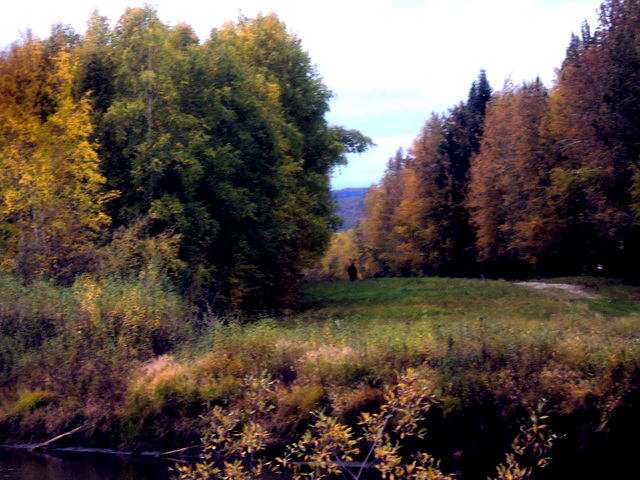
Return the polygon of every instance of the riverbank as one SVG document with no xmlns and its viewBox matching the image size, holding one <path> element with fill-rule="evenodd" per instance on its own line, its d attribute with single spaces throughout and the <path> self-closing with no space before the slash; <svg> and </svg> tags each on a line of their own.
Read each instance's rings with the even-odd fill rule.
<svg viewBox="0 0 640 480">
<path fill-rule="evenodd" d="M 566 473 L 569 465 L 593 473 L 609 466 L 624 465 L 631 454 L 627 438 L 637 438 L 638 415 L 633 407 L 639 399 L 640 373 L 640 289 L 611 280 L 586 278 L 553 280 L 579 286 L 590 297 L 559 289 L 535 289 L 507 282 L 455 279 L 390 279 L 305 285 L 299 312 L 283 319 L 266 316 L 253 322 L 193 314 L 178 296 L 151 281 L 114 285 L 86 280 L 69 288 L 38 285 L 38 290 L 5 282 L 0 295 L 3 342 L 11 348 L 1 350 L 0 436 L 3 443 L 40 443 L 81 426 L 66 446 L 167 451 L 201 445 L 201 438 L 211 419 L 209 412 L 217 405 L 232 413 L 246 409 L 246 379 L 264 375 L 272 383 L 266 424 L 271 435 L 267 455 L 280 456 L 284 446 L 295 441 L 315 419 L 312 412 L 322 410 L 354 428 L 361 412 L 375 412 L 380 405 L 385 387 L 396 383 L 399 373 L 411 367 L 431 383 L 437 401 L 425 416 L 426 437 L 419 446 L 441 460 L 442 470 L 466 478 L 487 478 L 504 459 L 523 421 L 543 398 L 552 430 L 560 436 L 554 447 L 548 475 Z"/>
</svg>

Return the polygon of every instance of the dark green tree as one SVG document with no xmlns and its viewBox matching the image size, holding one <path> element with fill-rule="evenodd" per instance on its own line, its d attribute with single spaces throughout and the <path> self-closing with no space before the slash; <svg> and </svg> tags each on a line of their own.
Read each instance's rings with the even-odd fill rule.
<svg viewBox="0 0 640 480">
<path fill-rule="evenodd" d="M 273 14 L 251 20 L 244 18 L 213 33 L 208 46 L 217 53 L 224 52 L 226 62 L 235 62 L 245 82 L 244 91 L 236 91 L 230 111 L 245 116 L 239 125 L 237 116 L 230 118 L 231 123 L 225 130 L 238 138 L 231 144 L 239 146 L 240 162 L 233 184 L 243 188 L 249 187 L 244 198 L 252 208 L 242 208 L 242 212 L 258 212 L 221 229 L 242 235 L 242 241 L 234 242 L 234 255 L 224 257 L 237 259 L 228 268 L 237 287 L 231 297 L 243 297 L 288 299 L 301 269 L 310 266 L 324 251 L 329 244 L 331 230 L 337 223 L 330 191 L 329 175 L 334 167 L 345 162 L 344 153 L 361 152 L 372 142 L 358 132 L 328 125 L 325 118 L 331 94 L 303 50 L 298 38 L 287 33 L 285 25 Z M 261 278 L 259 285 L 253 283 L 255 278 Z M 235 250 L 242 245 L 242 251 Z"/>
<path fill-rule="evenodd" d="M 77 85 L 80 92 L 89 94 L 92 104 L 94 116 L 96 116 L 94 123 L 101 124 L 100 116 L 108 109 L 112 101 L 114 92 L 114 67 L 111 44 L 111 32 L 108 25 L 107 18 L 94 11 L 87 23 L 87 30 L 80 42 L 77 54 L 79 61 Z"/>
<path fill-rule="evenodd" d="M 246 311 L 289 303 L 302 268 L 310 266 L 327 248 L 332 227 L 337 224 L 328 181 L 332 168 L 345 162 L 345 153 L 364 151 L 372 142 L 357 131 L 328 125 L 325 118 L 331 95 L 298 40 L 274 14 L 242 19 L 213 31 L 207 41 L 200 44 L 192 29 L 183 23 L 172 28 L 160 21 L 153 7 L 128 9 L 110 33 L 96 14 L 85 39 L 83 89 L 93 92 L 99 125 L 102 165 L 110 187 L 122 195 L 110 205 L 116 228 L 134 230 L 142 243 L 155 236 L 177 246 L 182 268 L 173 272 L 178 282 L 198 300 Z M 107 48 L 102 61 L 92 51 Z M 132 238 L 132 234 L 118 234 L 116 238 Z"/>
<path fill-rule="evenodd" d="M 469 213 L 466 206 L 466 200 L 468 192 L 470 163 L 472 156 L 479 152 L 487 104 L 493 93 L 486 76 L 486 72 L 482 70 L 470 90 L 466 104 L 462 103 L 452 109 L 446 120 L 444 138 L 441 148 L 447 162 L 446 171 L 447 182 L 445 207 L 441 221 L 444 226 L 444 236 L 442 244 L 447 251 L 443 254 L 447 261 L 441 265 L 439 273 L 449 275 L 467 275 L 475 273 L 475 237 L 469 221 Z"/>
</svg>

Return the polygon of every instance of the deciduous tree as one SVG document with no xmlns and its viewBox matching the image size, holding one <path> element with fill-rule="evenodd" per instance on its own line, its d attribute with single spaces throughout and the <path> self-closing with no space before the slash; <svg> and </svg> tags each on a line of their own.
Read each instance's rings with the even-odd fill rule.
<svg viewBox="0 0 640 480">
<path fill-rule="evenodd" d="M 517 86 L 508 81 L 502 91 L 495 95 L 488 108 L 480 152 L 472 161 L 470 191 L 468 202 L 471 213 L 471 220 L 476 229 L 478 257 L 494 274 L 523 274 L 522 268 L 524 264 L 535 265 L 540 255 L 546 254 L 554 239 L 546 220 L 549 213 L 548 190 L 553 162 L 546 89 L 538 79 L 533 82 Z"/>
<path fill-rule="evenodd" d="M 49 58 L 42 42 L 29 34 L 20 42 L 16 42 L 0 59 L 0 109 L 3 120 L 0 126 L 0 226 L 3 244 L 3 261 L 6 268 L 26 277 L 49 276 L 70 280 L 82 265 L 83 253 L 109 222 L 109 218 L 104 212 L 104 202 L 110 197 L 102 192 L 104 178 L 99 171 L 99 159 L 91 139 L 90 105 L 87 97 L 76 101 L 73 94 L 73 81 L 76 65 L 65 46 L 55 49 L 53 58 Z"/>
</svg>

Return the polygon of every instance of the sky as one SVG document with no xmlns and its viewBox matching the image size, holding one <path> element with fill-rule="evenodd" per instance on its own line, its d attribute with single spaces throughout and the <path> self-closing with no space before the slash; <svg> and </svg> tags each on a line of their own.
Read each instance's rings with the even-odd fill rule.
<svg viewBox="0 0 640 480">
<path fill-rule="evenodd" d="M 32 0 L 14 1 L 4 0 L 3 13 L 0 17 L 0 49 L 10 44 L 29 28 L 40 38 L 47 38 L 51 25 L 59 22 L 70 25 L 81 35 L 92 12 L 95 8 L 114 25 L 127 8 L 149 4 L 156 8 L 161 19 L 172 26 L 184 21 L 195 30 L 201 40 L 208 38 L 211 29 L 238 18 L 239 13 L 252 17 L 259 13 L 275 12 L 293 34 L 298 36 L 326 84 L 334 93 L 327 119 L 331 124 L 359 130 L 373 140 L 377 146 L 360 155 L 349 155 L 348 166 L 337 168 L 332 177 L 332 188 L 367 187 L 380 181 L 388 160 L 400 148 L 407 152 L 432 112 L 444 113 L 467 97 L 471 85 L 483 68 L 494 90 L 500 90 L 507 78 L 516 83 L 533 80 L 538 76 L 548 87 L 553 84 L 555 72 L 564 58 L 572 32 L 578 34 L 585 19 L 594 30 L 597 26 L 598 10 L 601 0 L 327 0 L 311 2 L 302 0 L 147 0 Z"/>
</svg>

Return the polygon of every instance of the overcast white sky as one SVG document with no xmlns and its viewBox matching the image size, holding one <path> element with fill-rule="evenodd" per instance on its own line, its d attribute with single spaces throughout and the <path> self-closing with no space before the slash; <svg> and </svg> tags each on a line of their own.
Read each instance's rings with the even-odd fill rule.
<svg viewBox="0 0 640 480">
<path fill-rule="evenodd" d="M 333 188 L 366 187 L 379 181 L 387 161 L 399 147 L 407 150 L 432 112 L 442 113 L 466 98 L 471 84 L 481 69 L 485 69 L 494 90 L 499 90 L 507 77 L 518 83 L 539 76 L 546 85 L 552 85 L 555 69 L 561 65 L 572 32 L 579 33 L 582 21 L 588 20 L 593 31 L 597 25 L 597 10 L 602 0 L 327 0 L 311 2 L 300 0 L 151 0 L 145 3 L 155 6 L 162 20 L 172 25 L 185 22 L 193 27 L 202 40 L 207 38 L 211 29 L 236 18 L 240 11 L 247 16 L 274 11 L 301 40 L 327 85 L 335 94 L 329 118 L 330 123 L 360 130 L 378 145 L 365 154 L 349 156 L 349 165 L 334 173 Z M 145 2 L 136 0 L 4 0 L 0 19 L 0 46 L 4 48 L 30 27 L 40 37 L 48 36 L 51 25 L 59 21 L 74 27 L 78 33 L 85 33 L 86 22 L 94 9 L 109 18 L 113 26 L 128 6 L 140 6 Z"/>
</svg>

